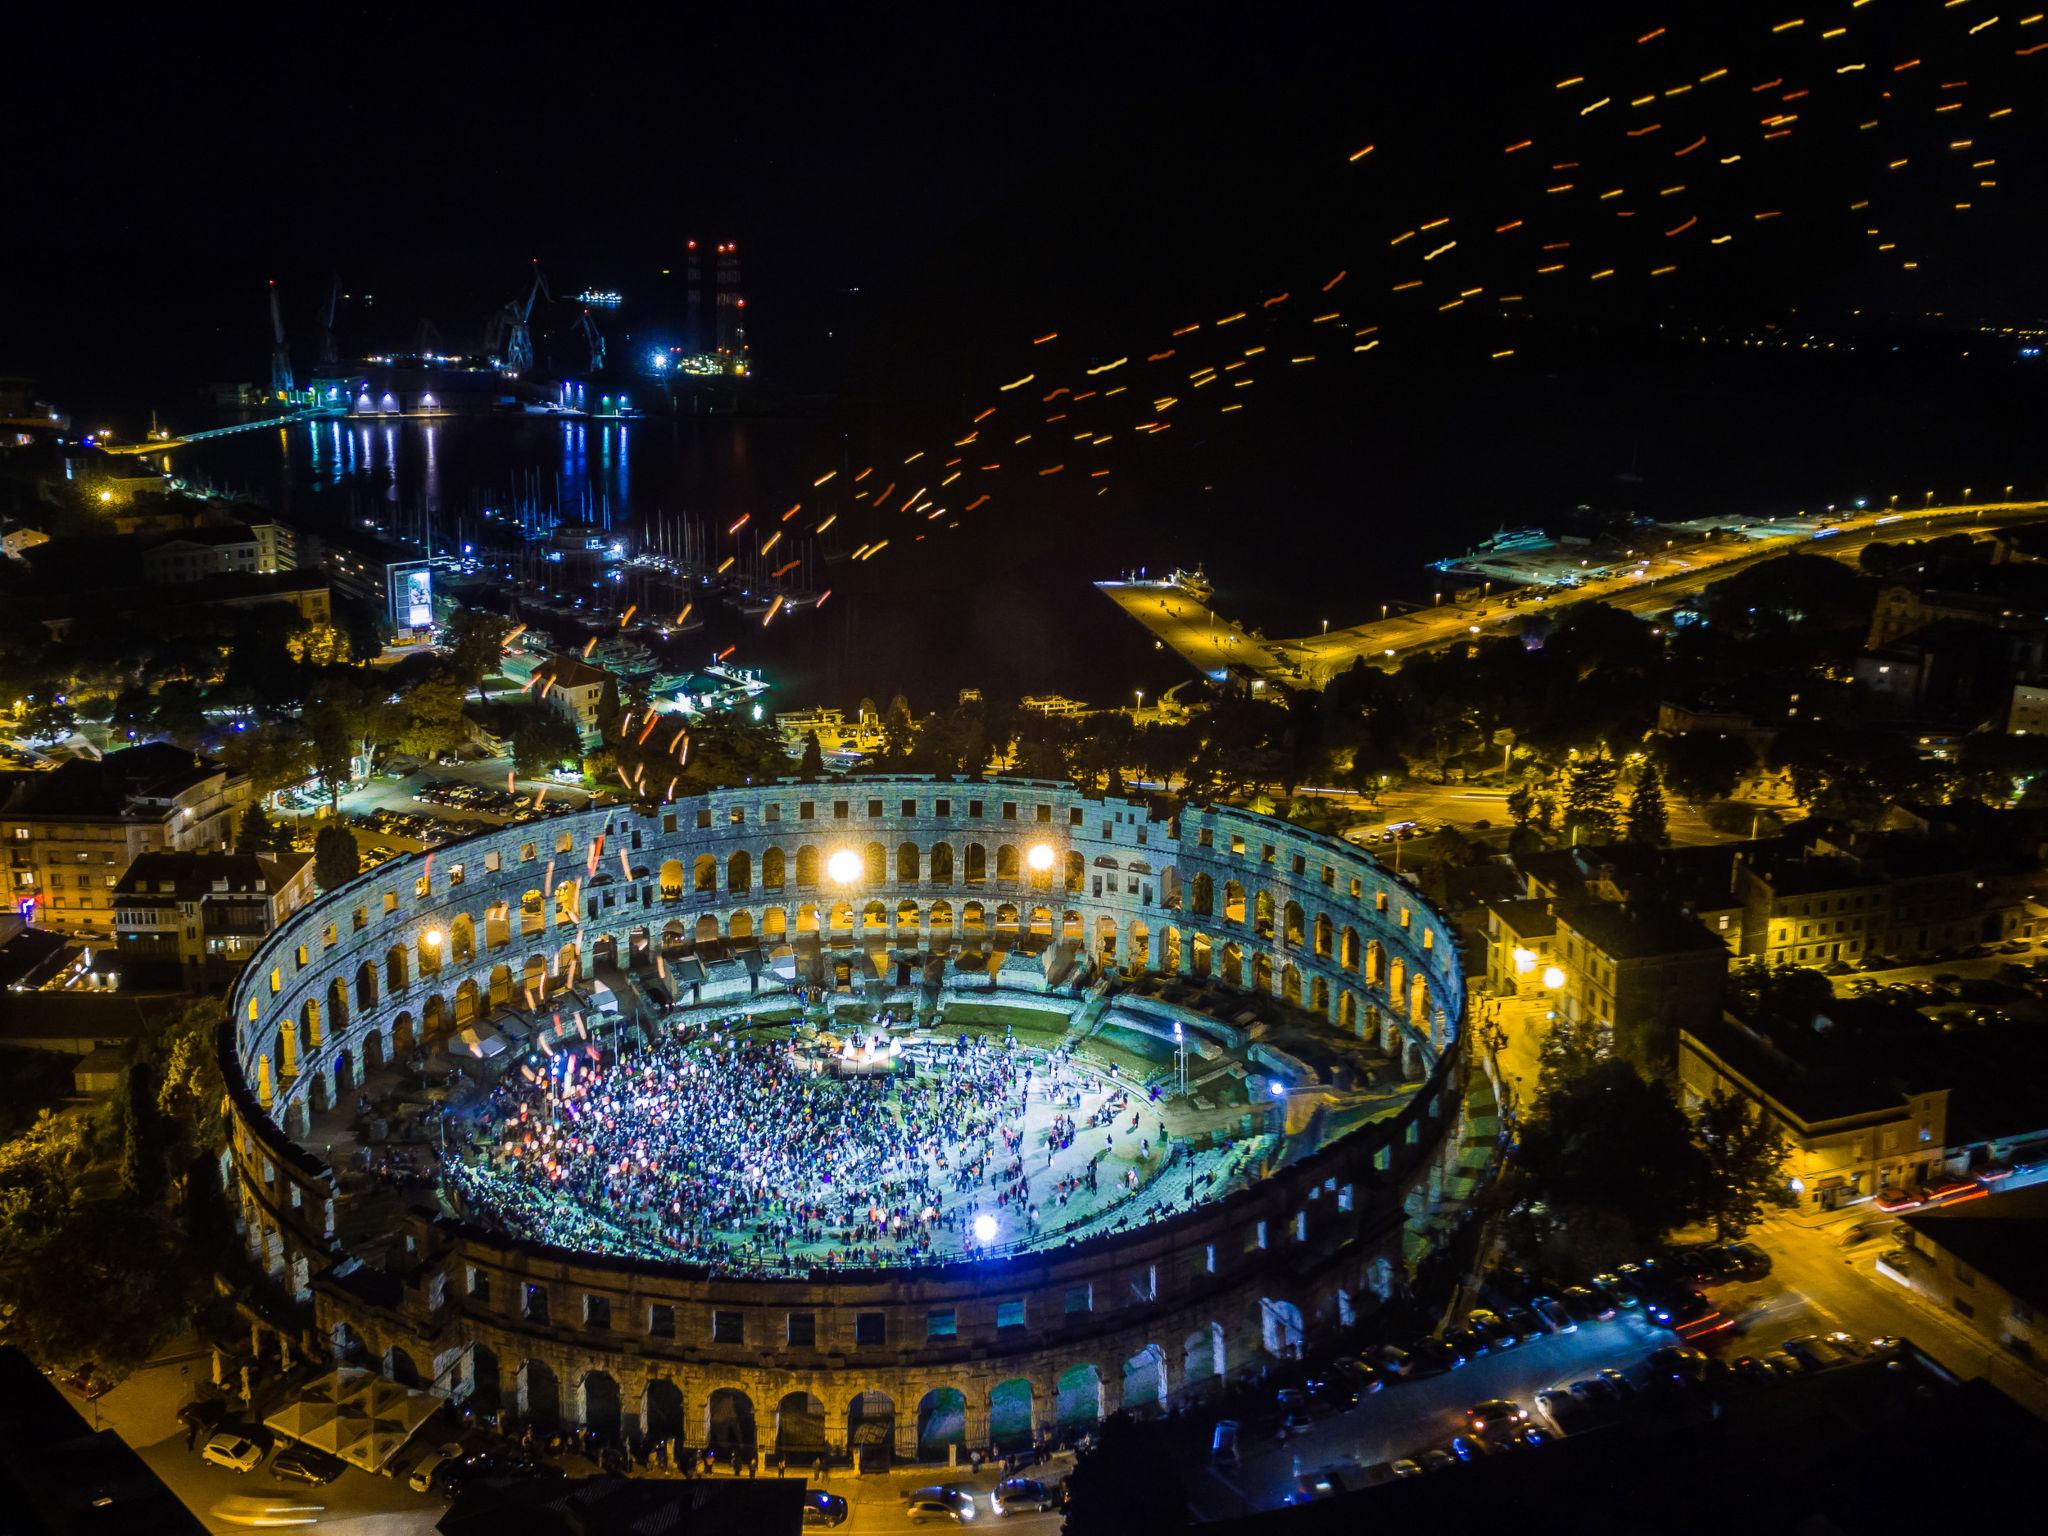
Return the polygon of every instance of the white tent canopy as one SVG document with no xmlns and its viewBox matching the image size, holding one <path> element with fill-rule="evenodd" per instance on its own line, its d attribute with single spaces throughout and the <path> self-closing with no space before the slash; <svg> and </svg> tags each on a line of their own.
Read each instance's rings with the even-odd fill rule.
<svg viewBox="0 0 2048 1536">
<path fill-rule="evenodd" d="M 265 1418 L 265 1426 L 281 1436 L 327 1452 L 368 1471 L 378 1472 L 438 1409 L 441 1401 L 429 1393 L 390 1382 L 362 1368 L 340 1367 L 310 1384 L 296 1399 Z"/>
</svg>

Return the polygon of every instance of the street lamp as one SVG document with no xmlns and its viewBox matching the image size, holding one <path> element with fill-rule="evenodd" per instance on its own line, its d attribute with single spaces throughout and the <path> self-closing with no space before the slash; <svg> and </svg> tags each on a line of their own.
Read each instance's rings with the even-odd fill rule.
<svg viewBox="0 0 2048 1536">
<path fill-rule="evenodd" d="M 827 874 L 838 885 L 851 885 L 860 878 L 863 868 L 861 856 L 852 849 L 843 848 L 832 852 L 827 861 Z"/>
<path fill-rule="evenodd" d="M 1543 971 L 1543 985 L 1550 990 L 1557 990 L 1565 984 L 1566 974 L 1562 968 L 1553 964 Z"/>
</svg>

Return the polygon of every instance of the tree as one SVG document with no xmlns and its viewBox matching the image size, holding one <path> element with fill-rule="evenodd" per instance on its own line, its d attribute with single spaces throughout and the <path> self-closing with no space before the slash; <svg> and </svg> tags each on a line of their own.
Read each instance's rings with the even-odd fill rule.
<svg viewBox="0 0 2048 1536">
<path fill-rule="evenodd" d="M 562 764 L 582 762 L 581 734 L 563 714 L 547 705 L 525 709 L 511 736 L 512 755 L 517 772 L 526 777 L 536 776 Z"/>
<path fill-rule="evenodd" d="M 1573 753 L 1566 766 L 1564 792 L 1564 825 L 1572 843 L 1611 841 L 1617 824 L 1616 788 L 1618 767 L 1604 745 L 1591 751 Z"/>
<path fill-rule="evenodd" d="M 1654 765 L 1646 762 L 1640 770 L 1631 791 L 1626 813 L 1625 838 L 1628 843 L 1646 846 L 1663 846 L 1668 840 L 1668 822 L 1660 778 Z"/>
<path fill-rule="evenodd" d="M 1701 1104 L 1693 1115 L 1694 1135 L 1709 1167 L 1705 1214 L 1714 1221 L 1717 1238 L 1723 1242 L 1741 1239 L 1761 1217 L 1766 1206 L 1787 1207 L 1793 1202 L 1783 1170 L 1790 1150 L 1778 1128 L 1764 1118 L 1748 1101 L 1724 1090 Z"/>
<path fill-rule="evenodd" d="M 331 821 L 319 828 L 314 844 L 315 878 L 321 891 L 332 891 L 355 877 L 361 870 L 360 853 L 353 833 L 339 822 Z"/>
<path fill-rule="evenodd" d="M 1568 1224 L 1575 1209 L 1610 1212 L 1642 1247 L 1656 1242 L 1669 1230 L 1698 1218 L 1706 1202 L 1710 1169 L 1685 1116 L 1663 1083 L 1645 1080 L 1629 1061 L 1609 1057 L 1558 1083 L 1525 1126 L 1514 1175 L 1523 1200 L 1542 1207 L 1553 1224 Z"/>
<path fill-rule="evenodd" d="M 402 695 L 400 703 L 400 721 L 394 744 L 401 753 L 427 761 L 460 746 L 466 735 L 463 712 L 468 684 L 456 674 L 441 672 L 424 677 Z"/>
<path fill-rule="evenodd" d="M 123 1190 L 133 1199 L 154 1202 L 162 1192 L 164 1167 L 151 1066 L 146 1060 L 137 1060 L 130 1065 L 123 1080 L 121 1178 Z"/>
<path fill-rule="evenodd" d="M 821 745 L 816 730 L 806 731 L 798 772 L 801 779 L 806 782 L 813 782 L 824 773 L 824 763 Z"/>
<path fill-rule="evenodd" d="M 269 818 L 262 801 L 258 799 L 251 803 L 241 822 L 234 851 L 243 854 L 264 854 L 272 852 L 277 845 L 279 835 Z"/>
<path fill-rule="evenodd" d="M 1118 1411 L 1101 1424 L 1095 1445 L 1079 1457 L 1066 1483 L 1071 1499 L 1064 1526 L 1064 1536 L 1130 1536 L 1131 1532 L 1180 1531 L 1189 1525 L 1187 1495 L 1178 1468 L 1156 1424 L 1141 1424 L 1128 1413 Z"/>
<path fill-rule="evenodd" d="M 458 680 L 462 692 L 474 686 L 479 702 L 485 702 L 483 680 L 497 669 L 503 650 L 505 637 L 513 627 L 510 621 L 497 615 L 469 608 L 458 609 L 445 631 L 442 640 L 442 650 L 448 659 L 452 675 Z"/>
<path fill-rule="evenodd" d="M 1755 754 L 1744 737 L 1706 732 L 1652 735 L 1647 746 L 1652 760 L 1658 766 L 1664 783 L 1684 800 L 1696 802 L 1726 799 L 1756 766 Z"/>
</svg>

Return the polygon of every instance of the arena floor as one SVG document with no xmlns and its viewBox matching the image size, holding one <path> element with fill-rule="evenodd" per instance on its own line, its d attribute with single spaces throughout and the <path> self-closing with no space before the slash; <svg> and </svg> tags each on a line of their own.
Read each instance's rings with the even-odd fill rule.
<svg viewBox="0 0 2048 1536">
<path fill-rule="evenodd" d="M 997 1040 L 898 1033 L 891 1070 L 842 1057 L 845 1040 L 735 1022 L 677 1032 L 620 1063 L 599 1065 L 586 1055 L 573 1067 L 510 1077 L 450 1124 L 443 1194 L 465 1219 L 562 1247 L 639 1258 L 708 1264 L 721 1272 L 751 1274 L 934 1264 L 1058 1246 L 1072 1239 L 1155 1220 L 1226 1193 L 1260 1155 L 1263 1136 L 1198 1150 L 1169 1136 L 1160 1105 L 1081 1054 Z"/>
</svg>

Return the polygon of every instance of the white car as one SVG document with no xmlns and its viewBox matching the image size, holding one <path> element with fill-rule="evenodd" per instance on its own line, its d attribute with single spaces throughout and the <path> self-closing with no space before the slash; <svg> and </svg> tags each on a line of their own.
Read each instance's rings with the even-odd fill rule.
<svg viewBox="0 0 2048 1536">
<path fill-rule="evenodd" d="M 201 1453 L 202 1461 L 242 1473 L 254 1470 L 264 1459 L 264 1448 L 245 1436 L 232 1432 L 227 1432 L 213 1436 L 204 1446 Z"/>
<path fill-rule="evenodd" d="M 408 1478 L 408 1485 L 414 1492 L 425 1493 L 432 1490 L 436 1472 L 447 1463 L 462 1458 L 466 1453 L 460 1444 L 451 1442 L 443 1444 L 423 1458 L 412 1470 Z"/>
</svg>

